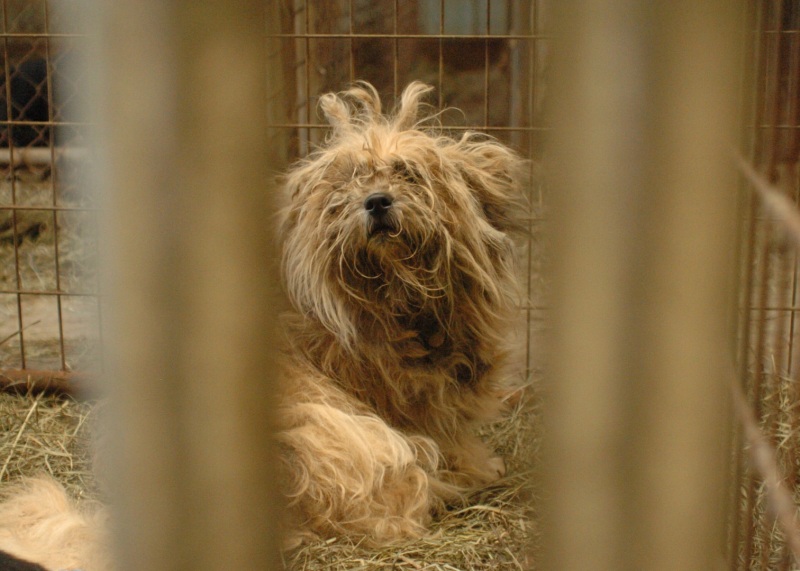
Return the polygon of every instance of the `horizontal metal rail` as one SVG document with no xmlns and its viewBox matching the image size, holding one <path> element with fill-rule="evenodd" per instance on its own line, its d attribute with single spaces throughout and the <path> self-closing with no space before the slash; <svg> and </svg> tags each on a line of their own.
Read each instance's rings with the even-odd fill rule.
<svg viewBox="0 0 800 571">
<path fill-rule="evenodd" d="M 53 157 L 70 159 L 72 160 L 85 158 L 88 154 L 88 149 L 83 148 L 63 147 L 49 148 L 51 147 L 33 147 L 17 148 L 13 147 L 11 148 L 0 148 L 0 164 L 12 164 L 16 166 L 20 165 L 31 164 L 44 165 L 52 163 Z"/>
<path fill-rule="evenodd" d="M 68 371 L 38 370 L 32 369 L 17 369 L 0 371 L 0 390 L 7 392 L 14 392 L 28 394 L 39 394 L 39 393 L 74 396 L 80 394 L 85 394 L 89 391 L 93 381 L 88 374 L 84 372 L 79 373 Z"/>
</svg>

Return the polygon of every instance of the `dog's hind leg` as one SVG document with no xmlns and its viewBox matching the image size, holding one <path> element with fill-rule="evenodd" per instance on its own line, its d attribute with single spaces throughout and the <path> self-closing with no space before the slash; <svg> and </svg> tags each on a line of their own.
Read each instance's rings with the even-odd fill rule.
<svg viewBox="0 0 800 571">
<path fill-rule="evenodd" d="M 283 456 L 287 471 L 285 479 L 291 514 L 297 526 L 324 537 L 339 535 L 362 536 L 367 543 L 380 544 L 421 535 L 429 521 L 435 497 L 430 490 L 430 480 L 438 462 L 438 452 L 435 444 L 428 439 L 405 436 L 374 415 L 345 411 L 325 403 L 306 403 L 293 404 L 283 415 L 289 426 L 280 433 L 279 439 L 286 452 Z"/>
</svg>

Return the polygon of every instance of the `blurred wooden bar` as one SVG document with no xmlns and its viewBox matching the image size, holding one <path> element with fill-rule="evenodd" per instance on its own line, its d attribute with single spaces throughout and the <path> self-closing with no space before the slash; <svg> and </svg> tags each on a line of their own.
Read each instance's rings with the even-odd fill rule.
<svg viewBox="0 0 800 571">
<path fill-rule="evenodd" d="M 145 0 L 138 2 L 96 2 L 93 13 L 97 38 L 93 101 L 97 114 L 97 185 L 107 202 L 105 251 L 110 292 L 105 335 L 110 342 L 108 377 L 112 399 L 107 429 L 112 439 L 111 497 L 115 515 L 121 570 L 278 569 L 277 530 L 271 443 L 271 396 L 276 392 L 274 255 L 270 248 L 274 210 L 269 149 L 266 144 L 265 77 L 269 78 L 264 45 L 264 3 L 259 0 L 216 2 Z"/>
<path fill-rule="evenodd" d="M 730 324 L 735 236 L 736 181 L 731 151 L 737 142 L 739 44 L 739 4 L 727 0 L 603 1 L 555 2 L 557 14 L 556 155 L 553 180 L 554 282 L 552 377 L 547 408 L 546 507 L 546 570 L 708 570 L 724 566 L 724 506 L 728 473 L 729 383 L 733 375 Z"/>
</svg>

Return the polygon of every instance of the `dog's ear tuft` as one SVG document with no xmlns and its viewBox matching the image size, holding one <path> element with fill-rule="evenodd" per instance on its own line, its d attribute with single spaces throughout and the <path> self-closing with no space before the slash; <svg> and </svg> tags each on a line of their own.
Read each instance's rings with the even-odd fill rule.
<svg viewBox="0 0 800 571">
<path fill-rule="evenodd" d="M 351 116 L 349 107 L 339 96 L 333 93 L 328 93 L 321 96 L 319 101 L 319 105 L 325 117 L 334 129 L 335 132 L 348 129 L 351 125 Z"/>
<path fill-rule="evenodd" d="M 462 154 L 459 170 L 466 185 L 472 190 L 479 202 L 487 220 L 493 227 L 507 234 L 524 234 L 527 230 L 527 224 L 529 216 L 529 205 L 523 193 L 527 162 L 509 148 L 491 139 L 484 139 L 474 133 L 466 133 L 458 144 Z"/>
<path fill-rule="evenodd" d="M 400 101 L 399 106 L 396 112 L 394 122 L 397 129 L 401 130 L 413 128 L 417 122 L 421 98 L 426 94 L 432 91 L 433 87 L 418 81 L 414 81 L 407 86 L 403 92 Z"/>
<path fill-rule="evenodd" d="M 361 81 L 348 90 L 339 94 L 329 93 L 321 96 L 319 102 L 320 107 L 325 117 L 334 129 L 334 135 L 353 130 L 360 130 L 377 121 L 381 114 L 381 104 L 378 92 L 370 83 Z"/>
<path fill-rule="evenodd" d="M 364 81 L 357 81 L 353 87 L 346 92 L 349 97 L 354 100 L 361 109 L 364 116 L 365 122 L 372 122 L 381 115 L 382 110 L 380 97 L 374 86 L 368 82 Z"/>
</svg>

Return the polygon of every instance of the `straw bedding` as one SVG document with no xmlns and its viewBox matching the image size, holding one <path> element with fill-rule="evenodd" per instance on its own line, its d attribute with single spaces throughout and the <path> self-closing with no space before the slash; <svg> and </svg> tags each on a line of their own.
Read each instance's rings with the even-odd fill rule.
<svg viewBox="0 0 800 571">
<path fill-rule="evenodd" d="M 314 543 L 283 554 L 288 569 L 393 569 L 464 570 L 529 569 L 538 532 L 531 510 L 536 505 L 534 488 L 529 482 L 541 435 L 538 411 L 540 400 L 536 383 L 531 383 L 506 419 L 486 428 L 484 436 L 507 460 L 509 476 L 475 495 L 467 505 L 454 508 L 435 524 L 430 536 L 407 544 L 379 549 L 369 549 L 341 540 Z M 100 500 L 104 495 L 92 472 L 91 438 L 93 424 L 103 404 L 95 402 L 79 402 L 69 398 L 38 395 L 0 394 L 0 496 L 3 484 L 25 475 L 49 473 L 63 483 L 72 496 L 86 500 Z"/>
</svg>

